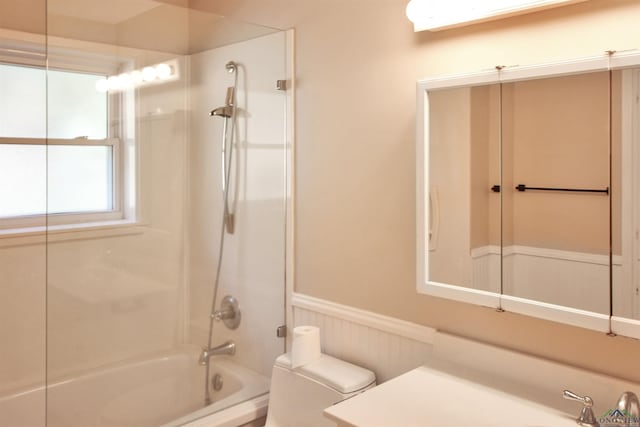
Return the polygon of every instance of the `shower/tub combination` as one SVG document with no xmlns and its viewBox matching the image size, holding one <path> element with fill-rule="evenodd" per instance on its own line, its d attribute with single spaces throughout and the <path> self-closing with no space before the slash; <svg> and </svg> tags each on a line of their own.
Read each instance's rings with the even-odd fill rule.
<svg viewBox="0 0 640 427">
<path fill-rule="evenodd" d="M 30 115 L 23 114 L 20 96 L 0 116 L 0 158 L 17 153 L 21 162 L 29 154 L 32 179 L 30 194 L 41 194 L 42 210 L 33 215 L 5 214 L 0 205 L 0 385 L 0 425 L 23 426 L 236 426 L 265 415 L 272 361 L 285 350 L 284 339 L 275 332 L 285 324 L 285 250 L 287 238 L 288 122 L 289 93 L 276 89 L 276 81 L 289 78 L 289 33 L 234 21 L 203 11 L 146 0 L 117 7 L 91 0 L 76 8 L 71 0 L 42 0 L 42 28 L 15 20 L 12 28 L 0 28 L 0 79 L 9 83 L 1 87 L 29 87 Z M 72 200 L 105 193 L 103 207 L 78 209 Z M 60 195 L 70 200 L 68 209 L 54 210 Z M 85 126 L 85 116 L 95 117 L 99 133 Z M 77 169 L 79 173 L 65 182 L 59 175 Z"/>
</svg>

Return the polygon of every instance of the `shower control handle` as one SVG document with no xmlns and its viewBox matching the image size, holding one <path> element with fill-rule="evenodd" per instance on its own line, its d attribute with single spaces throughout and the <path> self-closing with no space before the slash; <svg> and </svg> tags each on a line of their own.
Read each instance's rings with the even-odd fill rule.
<svg viewBox="0 0 640 427">
<path fill-rule="evenodd" d="M 232 296 L 228 295 L 224 297 L 219 310 L 215 310 L 210 317 L 217 321 L 222 321 L 226 327 L 233 330 L 238 328 L 240 324 L 241 320 L 241 314 L 238 303 L 237 299 Z"/>
<path fill-rule="evenodd" d="M 218 321 L 235 317 L 235 312 L 232 310 L 218 310 L 214 312 L 212 316 L 213 316 L 214 320 Z"/>
</svg>

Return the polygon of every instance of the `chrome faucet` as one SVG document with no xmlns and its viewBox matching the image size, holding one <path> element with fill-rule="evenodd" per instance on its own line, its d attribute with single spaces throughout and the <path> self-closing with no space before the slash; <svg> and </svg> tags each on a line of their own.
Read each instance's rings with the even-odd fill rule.
<svg viewBox="0 0 640 427">
<path fill-rule="evenodd" d="M 593 404 L 593 400 L 588 396 L 580 396 L 568 390 L 564 390 L 563 395 L 565 399 L 576 401 L 583 403 L 583 407 L 580 414 L 576 420 L 577 423 L 582 426 L 595 427 L 599 427 L 599 424 L 593 412 L 592 408 Z"/>
<path fill-rule="evenodd" d="M 236 346 L 235 342 L 231 341 L 227 341 L 222 344 L 215 347 L 209 348 L 203 348 L 199 358 L 199 364 L 204 366 L 208 364 L 209 360 L 212 356 L 223 355 L 234 355 L 236 350 Z"/>
<path fill-rule="evenodd" d="M 625 426 L 632 426 L 637 427 L 640 423 L 639 419 L 640 417 L 640 403 L 637 396 L 632 392 L 628 391 L 623 393 L 618 400 L 616 407 L 621 418 L 615 421 Z"/>
</svg>

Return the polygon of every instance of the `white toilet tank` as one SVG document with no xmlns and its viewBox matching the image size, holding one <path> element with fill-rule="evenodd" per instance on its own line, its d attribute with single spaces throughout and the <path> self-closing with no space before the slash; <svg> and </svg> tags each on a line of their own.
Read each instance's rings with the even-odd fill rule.
<svg viewBox="0 0 640 427">
<path fill-rule="evenodd" d="M 323 416 L 323 410 L 332 405 L 375 386 L 375 375 L 371 371 L 327 355 L 322 354 L 317 361 L 292 369 L 290 356 L 288 352 L 277 358 L 272 371 L 268 413 L 265 427 L 335 427 L 335 425 Z"/>
</svg>

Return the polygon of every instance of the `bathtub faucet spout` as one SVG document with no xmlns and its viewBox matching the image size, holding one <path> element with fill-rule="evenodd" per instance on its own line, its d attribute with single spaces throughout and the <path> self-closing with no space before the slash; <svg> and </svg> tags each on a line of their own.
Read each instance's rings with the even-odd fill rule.
<svg viewBox="0 0 640 427">
<path fill-rule="evenodd" d="M 215 347 L 209 348 L 203 348 L 199 360 L 199 364 L 204 366 L 208 364 L 209 360 L 212 356 L 221 355 L 234 355 L 236 350 L 236 343 L 232 341 L 228 341 L 224 343 Z"/>
</svg>

